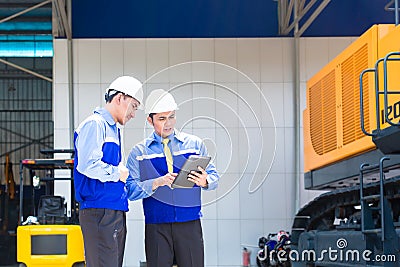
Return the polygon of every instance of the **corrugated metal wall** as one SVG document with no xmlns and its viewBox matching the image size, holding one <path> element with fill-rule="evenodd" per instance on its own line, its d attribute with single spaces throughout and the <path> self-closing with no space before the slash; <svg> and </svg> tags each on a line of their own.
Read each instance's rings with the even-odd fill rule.
<svg viewBox="0 0 400 267">
<path fill-rule="evenodd" d="M 54 130 L 52 118 L 52 83 L 10 68 L 4 65 L 0 67 L 0 163 L 4 163 L 6 153 L 10 153 L 10 158 L 13 165 L 14 178 L 16 183 L 19 183 L 19 164 L 20 160 L 28 158 L 43 158 L 44 156 L 40 154 L 40 149 L 46 149 L 53 148 L 53 132 Z M 27 59 L 26 60 L 28 66 L 36 72 L 47 74 L 51 74 L 51 59 Z M 1 184 L 5 184 L 4 177 L 4 164 L 1 164 L 0 170 Z"/>
</svg>

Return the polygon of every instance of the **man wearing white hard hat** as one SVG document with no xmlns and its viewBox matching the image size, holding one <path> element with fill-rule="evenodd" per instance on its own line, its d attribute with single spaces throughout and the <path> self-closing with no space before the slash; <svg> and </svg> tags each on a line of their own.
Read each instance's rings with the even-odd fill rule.
<svg viewBox="0 0 400 267">
<path fill-rule="evenodd" d="M 83 121 L 76 130 L 74 136 L 75 157 L 74 164 L 74 174 L 75 196 L 80 205 L 79 218 L 84 240 L 86 267 L 122 267 L 126 236 L 126 217 L 125 212 L 129 210 L 125 183 L 128 176 L 128 169 L 121 163 L 122 157 L 120 130 L 116 124 L 124 125 L 131 119 L 135 117 L 135 113 L 143 100 L 142 84 L 135 78 L 128 76 L 121 76 L 114 80 L 105 91 L 105 108 L 96 108 L 93 114 Z"/>
<path fill-rule="evenodd" d="M 129 200 L 133 200 L 143 196 L 143 207 L 145 218 L 145 246 L 147 267 L 171 267 L 175 258 L 178 267 L 204 267 L 204 251 L 202 229 L 200 220 L 201 214 L 201 190 L 211 190 L 217 187 L 219 176 L 214 165 L 210 163 L 205 169 L 199 167 L 198 172 L 193 172 L 187 176 L 195 184 L 193 188 L 173 188 L 169 187 L 186 160 L 191 155 L 207 156 L 207 151 L 205 145 L 199 137 L 175 130 L 177 105 L 172 95 L 161 89 L 152 91 L 146 100 L 145 109 L 148 123 L 155 129 L 151 135 L 133 148 L 128 158 L 127 164 L 129 175 L 126 185 L 128 189 Z M 139 193 L 138 186 L 144 191 Z"/>
</svg>

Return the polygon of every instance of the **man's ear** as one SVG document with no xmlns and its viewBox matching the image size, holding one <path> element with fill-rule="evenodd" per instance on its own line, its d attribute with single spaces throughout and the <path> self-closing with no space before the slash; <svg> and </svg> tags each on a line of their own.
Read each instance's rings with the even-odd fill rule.
<svg viewBox="0 0 400 267">
<path fill-rule="evenodd" d="M 148 115 L 147 120 L 150 125 L 153 125 L 153 121 L 151 117 L 149 116 Z"/>
<path fill-rule="evenodd" d="M 121 101 L 121 99 L 123 95 L 122 93 L 118 93 L 117 97 L 116 95 L 117 101 L 118 105 Z"/>
</svg>

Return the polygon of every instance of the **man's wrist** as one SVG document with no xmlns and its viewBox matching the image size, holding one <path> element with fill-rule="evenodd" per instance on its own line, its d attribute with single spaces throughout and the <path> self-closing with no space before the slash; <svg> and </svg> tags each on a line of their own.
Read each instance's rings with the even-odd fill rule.
<svg viewBox="0 0 400 267">
<path fill-rule="evenodd" d="M 157 178 L 153 180 L 152 187 L 152 191 L 155 191 L 159 186 L 159 178 Z"/>
</svg>

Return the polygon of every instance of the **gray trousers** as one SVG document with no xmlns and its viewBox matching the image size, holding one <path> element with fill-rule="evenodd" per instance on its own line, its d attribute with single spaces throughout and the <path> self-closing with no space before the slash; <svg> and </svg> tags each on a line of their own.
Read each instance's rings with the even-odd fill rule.
<svg viewBox="0 0 400 267">
<path fill-rule="evenodd" d="M 107 209 L 97 209 L 91 208 L 89 209 L 84 209 L 79 211 L 79 218 L 84 240 L 85 255 L 86 267 L 122 267 L 126 237 L 126 212 Z"/>
<path fill-rule="evenodd" d="M 204 267 L 204 249 L 202 229 L 200 220 L 178 223 L 146 224 L 145 227 L 145 244 L 147 267 L 171 267 L 175 258 L 178 267 Z"/>
</svg>

